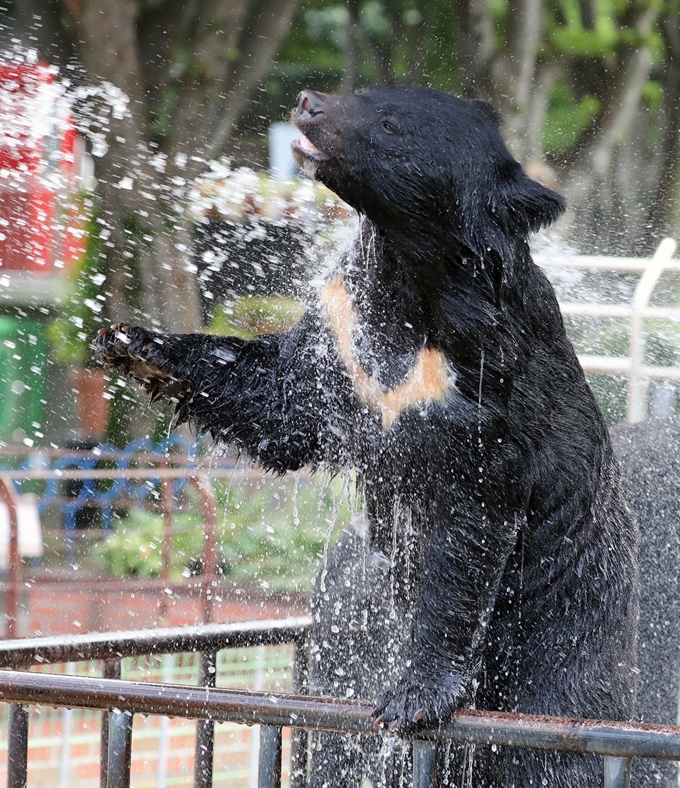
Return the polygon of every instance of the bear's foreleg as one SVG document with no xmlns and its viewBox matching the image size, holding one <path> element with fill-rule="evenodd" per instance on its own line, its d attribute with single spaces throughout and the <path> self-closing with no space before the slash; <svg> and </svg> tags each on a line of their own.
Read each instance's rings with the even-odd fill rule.
<svg viewBox="0 0 680 788">
<path fill-rule="evenodd" d="M 268 469 L 282 472 L 327 459 L 324 431 L 337 443 L 337 419 L 329 410 L 338 410 L 336 394 L 331 402 L 326 393 L 338 389 L 324 381 L 317 362 L 318 330 L 310 316 L 289 332 L 262 336 L 253 340 L 197 334 L 162 334 L 138 327 L 116 325 L 99 332 L 94 347 L 96 361 L 132 376 L 156 399 L 167 398 L 175 403 L 177 423 L 191 422 L 199 432 L 209 432 L 215 439 L 236 445 Z"/>
<path fill-rule="evenodd" d="M 458 708 L 473 697 L 473 682 L 480 670 L 480 656 L 485 644 L 487 628 L 506 563 L 516 544 L 517 529 L 514 521 L 496 517 L 480 504 L 461 501 L 459 505 L 449 507 L 448 515 L 442 515 L 440 507 L 431 507 L 424 537 L 426 541 L 422 563 L 422 575 L 418 590 L 410 653 L 401 677 L 379 702 L 376 709 L 377 721 L 400 734 L 411 733 L 422 727 L 433 727 L 447 722 Z"/>
</svg>

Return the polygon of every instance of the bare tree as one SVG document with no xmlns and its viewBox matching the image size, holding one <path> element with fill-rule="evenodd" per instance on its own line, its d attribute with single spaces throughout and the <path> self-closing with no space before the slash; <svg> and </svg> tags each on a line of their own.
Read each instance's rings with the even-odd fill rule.
<svg viewBox="0 0 680 788">
<path fill-rule="evenodd" d="M 666 109 L 663 133 L 656 199 L 651 203 L 647 223 L 657 234 L 669 234 L 680 237 L 680 0 L 672 0 L 666 5 L 661 28 L 668 54 L 663 66 L 662 79 Z"/>
<path fill-rule="evenodd" d="M 199 325 L 198 297 L 190 260 L 191 237 L 185 209 L 185 187 L 211 157 L 218 156 L 258 86 L 267 73 L 290 26 L 298 0 L 264 0 L 256 4 L 246 0 L 18 0 L 14 10 L 48 60 L 75 67 L 84 83 L 97 86 L 107 83 L 122 91 L 128 99 L 124 113 L 105 106 L 94 109 L 94 94 L 80 121 L 92 131 L 105 134 L 107 151 L 95 160 L 112 310 L 119 317 L 132 318 L 137 309 L 161 328 L 192 330 Z"/>
</svg>

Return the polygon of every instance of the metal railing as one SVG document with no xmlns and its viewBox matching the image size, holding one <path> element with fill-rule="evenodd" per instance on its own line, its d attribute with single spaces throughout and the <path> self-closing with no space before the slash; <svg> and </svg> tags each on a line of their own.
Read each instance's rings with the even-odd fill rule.
<svg viewBox="0 0 680 788">
<path fill-rule="evenodd" d="M 215 601 L 225 597 L 219 590 L 227 582 L 219 545 L 219 489 L 230 488 L 236 482 L 258 483 L 265 473 L 245 463 L 238 465 L 233 456 L 198 457 L 182 453 L 145 452 L 141 441 L 128 450 L 120 451 L 111 446 L 100 446 L 90 450 L 67 450 L 41 449 L 28 451 L 26 447 L 0 448 L 0 504 L 5 506 L 8 522 L 8 543 L 6 547 L 6 567 L 4 632 L 0 631 L 0 637 L 15 638 L 26 632 L 26 617 L 22 617 L 23 629 L 18 625 L 23 600 L 33 599 L 39 590 L 60 585 L 92 593 L 108 593 L 124 586 L 133 586 L 140 592 L 165 591 L 202 599 L 202 611 L 196 621 L 211 623 Z M 154 577 L 107 574 L 101 563 L 87 567 L 83 578 L 70 567 L 86 560 L 91 546 L 115 533 L 111 521 L 112 513 L 145 509 L 158 515 L 162 521 L 157 545 L 158 567 Z M 20 549 L 20 508 L 24 492 L 30 484 L 29 492 L 42 520 L 50 524 L 40 528 L 40 536 L 49 541 L 51 570 L 57 565 L 60 571 L 42 571 L 40 565 L 23 560 Z M 187 500 L 201 513 L 202 546 L 196 546 L 197 571 L 189 570 L 180 577 L 173 570 L 173 535 L 181 529 L 179 513 L 188 511 Z M 102 527 L 90 525 L 76 529 L 75 512 L 84 508 L 102 513 Z M 60 508 L 64 515 L 66 527 L 54 527 Z M 69 485 L 77 485 L 77 493 L 72 499 L 65 495 Z M 1 467 L 9 458 L 19 459 L 18 467 Z M 309 474 L 299 473 L 295 486 L 311 479 Z M 168 600 L 162 595 L 161 609 L 167 612 Z M 206 468 L 195 464 L 200 460 Z M 50 517 L 44 512 L 51 508 Z"/>
<path fill-rule="evenodd" d="M 96 509 L 101 514 L 101 526 L 105 531 L 111 528 L 115 508 L 126 498 L 132 503 L 143 505 L 159 497 L 156 484 L 142 483 L 159 479 L 148 472 L 153 469 L 166 471 L 165 477 L 171 484 L 170 492 L 176 498 L 181 495 L 194 471 L 200 472 L 200 465 L 205 458 L 201 451 L 201 442 L 193 443 L 177 432 L 160 442 L 155 443 L 147 439 L 135 439 L 122 449 L 107 443 L 93 444 L 88 448 L 58 448 L 42 446 L 0 446 L 0 474 L 9 474 L 18 494 L 24 493 L 25 482 L 41 482 L 42 488 L 37 504 L 40 515 L 50 508 L 58 508 L 63 516 L 65 530 L 72 536 L 78 529 L 76 514 L 84 509 Z M 215 475 L 229 475 L 234 469 L 234 457 L 210 454 L 210 463 Z"/>
<path fill-rule="evenodd" d="M 647 418 L 647 403 L 650 379 L 680 381 L 680 367 L 666 367 L 644 364 L 645 338 L 645 319 L 657 319 L 680 322 L 680 307 L 653 307 L 648 304 L 662 275 L 666 272 L 680 272 L 680 260 L 672 260 L 677 248 L 676 240 L 664 238 L 651 258 L 625 258 L 586 256 L 535 255 L 535 259 L 549 274 L 551 269 L 571 269 L 587 271 L 630 273 L 641 275 L 629 304 L 607 304 L 560 301 L 560 307 L 564 317 L 612 318 L 630 321 L 629 351 L 627 356 L 606 356 L 578 355 L 584 371 L 588 372 L 626 375 L 628 383 L 627 410 L 627 422 L 638 422 Z"/>
<path fill-rule="evenodd" d="M 9 509 L 10 533 L 9 552 L 9 611 L 6 636 L 15 637 L 17 572 L 19 566 L 16 516 L 17 496 L 25 482 L 45 482 L 45 487 L 38 504 L 40 513 L 56 504 L 64 514 L 66 550 L 72 552 L 76 533 L 76 514 L 84 508 L 94 508 L 101 512 L 103 529 L 110 527 L 115 506 L 125 497 L 140 503 L 159 495 L 165 524 L 163 544 L 163 578 L 167 573 L 173 501 L 188 483 L 198 486 L 210 531 L 208 478 L 231 477 L 234 468 L 231 462 L 212 464 L 209 471 L 196 467 L 197 458 L 176 434 L 156 446 L 147 441 L 135 441 L 122 451 L 106 444 L 87 451 L 16 447 L 0 449 L 0 464 L 3 456 L 21 460 L 17 468 L 0 468 L 0 499 Z M 656 286 L 664 272 L 680 272 L 680 260 L 673 260 L 677 245 L 673 239 L 665 238 L 651 258 L 624 258 L 550 254 L 536 255 L 536 261 L 548 271 L 566 269 L 640 275 L 630 303 L 612 304 L 588 303 L 561 300 L 560 306 L 565 317 L 622 320 L 630 323 L 628 356 L 578 355 L 585 372 L 624 375 L 627 379 L 627 421 L 640 421 L 646 417 L 649 388 L 651 379 L 680 382 L 680 367 L 658 366 L 645 363 L 645 322 L 650 319 L 680 322 L 680 307 L 654 307 L 649 305 Z M 210 534 L 206 540 L 206 569 L 212 568 Z M 75 495 L 63 496 L 63 485 L 69 482 L 78 489 Z M 153 484 L 161 479 L 160 490 Z M 148 467 L 130 467 L 142 464 Z"/>
<path fill-rule="evenodd" d="M 7 788 L 25 788 L 27 781 L 28 755 L 28 704 L 42 703 L 63 708 L 103 709 L 100 744 L 100 788 L 130 788 L 133 716 L 137 713 L 198 719 L 195 744 L 194 788 L 211 788 L 215 721 L 230 719 L 211 712 L 210 705 L 217 677 L 217 653 L 224 649 L 291 644 L 295 646 L 293 665 L 293 686 L 303 688 L 306 678 L 306 652 L 303 646 L 310 621 L 306 617 L 232 624 L 213 624 L 185 627 L 0 641 L 0 668 L 21 668 L 25 670 L 0 670 L 0 702 L 11 703 L 8 741 Z M 199 687 L 121 680 L 123 658 L 182 653 L 199 653 Z M 82 685 L 78 677 L 24 672 L 32 666 L 102 660 L 102 680 L 86 678 Z M 291 740 L 292 774 L 303 775 L 306 755 L 306 733 L 300 729 Z M 273 754 L 266 732 L 261 738 L 261 748 L 272 760 Z M 138 703 L 143 696 L 156 711 L 143 712 L 144 703 Z M 298 777 L 291 779 L 291 788 L 304 785 Z M 76 678 L 75 684 L 61 682 Z"/>
<path fill-rule="evenodd" d="M 101 788 L 129 788 L 134 716 L 138 714 L 180 717 L 198 720 L 195 745 L 194 788 L 210 788 L 213 783 L 213 750 L 215 722 L 227 721 L 243 725 L 261 725 L 258 788 L 279 788 L 281 784 L 282 727 L 292 728 L 290 786 L 300 788 L 307 784 L 308 752 L 307 732 L 319 730 L 378 736 L 382 733 L 374 728 L 373 705 L 368 701 L 242 691 L 216 687 L 216 654 L 224 648 L 291 643 L 295 645 L 294 685 L 299 693 L 305 686 L 307 651 L 304 644 L 310 620 L 302 618 L 233 625 L 211 625 L 198 627 L 19 640 L 0 643 L 0 667 L 12 668 L 96 659 L 104 661 L 103 679 L 8 670 L 0 671 L 0 702 L 11 704 L 7 788 L 23 788 L 27 785 L 28 753 L 28 704 L 102 710 L 100 781 Z M 438 730 L 422 732 L 413 742 L 413 788 L 430 788 L 434 783 L 437 742 L 448 740 L 481 745 L 494 745 L 597 755 L 604 757 L 603 784 L 607 788 L 625 788 L 629 785 L 632 759 L 642 757 L 680 761 L 680 728 L 606 721 L 565 719 L 521 714 L 460 710 L 450 723 Z M 200 687 L 120 679 L 122 658 L 134 656 L 197 651 L 201 656 Z"/>
<path fill-rule="evenodd" d="M 48 469 L 0 470 L 0 500 L 6 505 L 9 515 L 9 535 L 7 581 L 3 584 L 6 592 L 5 607 L 5 636 L 11 638 L 16 636 L 20 594 L 22 586 L 21 569 L 21 557 L 19 551 L 18 497 L 14 482 L 33 479 L 44 480 L 111 480 L 115 483 L 119 479 L 153 480 L 159 482 L 162 514 L 164 525 L 161 545 L 162 561 L 161 579 L 167 580 L 169 574 L 173 517 L 176 507 L 173 501 L 172 480 L 181 479 L 183 484 L 191 484 L 198 493 L 203 519 L 203 538 L 202 573 L 196 582 L 203 606 L 202 616 L 204 622 L 211 622 L 214 599 L 214 591 L 218 584 L 217 514 L 215 497 L 212 485 L 212 478 L 231 478 L 234 472 L 233 468 L 213 468 L 209 472 L 185 467 L 165 467 L 114 469 Z M 115 499 L 111 497 L 107 504 L 111 505 Z"/>
</svg>

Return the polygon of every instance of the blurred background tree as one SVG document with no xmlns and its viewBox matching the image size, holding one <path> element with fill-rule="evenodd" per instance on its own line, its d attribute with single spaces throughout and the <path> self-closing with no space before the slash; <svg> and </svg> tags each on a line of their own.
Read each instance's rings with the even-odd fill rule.
<svg viewBox="0 0 680 788">
<path fill-rule="evenodd" d="M 565 193 L 572 209 L 561 227 L 571 242 L 583 251 L 622 254 L 648 253 L 665 233 L 680 237 L 680 2 L 599 0 L 348 0 L 343 4 L 311 0 L 302 3 L 274 74 L 304 76 L 329 88 L 351 89 L 369 83 L 426 84 L 461 95 L 488 100 L 501 110 L 505 119 L 504 135 L 515 154 L 532 175 Z"/>
<path fill-rule="evenodd" d="M 128 316 L 135 305 L 158 324 L 178 326 L 179 314 L 167 305 L 183 303 L 181 321 L 186 329 L 199 324 L 195 287 L 187 265 L 192 239 L 181 201 L 182 186 L 202 170 L 207 160 L 228 151 L 238 163 L 266 164 L 264 133 L 269 122 L 283 118 L 301 86 L 348 91 L 369 83 L 426 84 L 451 92 L 491 101 L 505 116 L 504 132 L 512 150 L 532 175 L 567 194 L 571 208 L 561 230 L 577 248 L 594 252 L 629 254 L 648 252 L 665 233 L 680 236 L 680 0 L 348 0 L 338 3 L 320 0 L 14 0 L 14 11 L 45 58 L 75 72 L 75 79 L 99 86 L 105 79 L 129 97 L 125 113 L 87 111 L 86 123 L 103 118 L 108 149 L 96 162 L 112 294 L 111 312 Z"/>
<path fill-rule="evenodd" d="M 207 160 L 217 157 L 266 74 L 290 25 L 299 0 L 15 0 L 13 11 L 27 35 L 24 39 L 48 62 L 59 65 L 76 86 L 92 85 L 93 92 L 80 91 L 76 111 L 85 135 L 104 142 L 95 158 L 103 252 L 107 263 L 110 312 L 120 319 L 151 319 L 159 328 L 191 330 L 201 325 L 198 301 L 191 263 L 192 232 L 185 214 L 185 187 L 204 167 Z"/>
</svg>

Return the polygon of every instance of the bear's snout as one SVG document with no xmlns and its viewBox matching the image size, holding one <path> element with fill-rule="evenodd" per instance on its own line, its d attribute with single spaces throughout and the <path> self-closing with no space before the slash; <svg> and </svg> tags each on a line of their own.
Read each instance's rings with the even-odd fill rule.
<svg viewBox="0 0 680 788">
<path fill-rule="evenodd" d="M 296 109 L 296 114 L 299 120 L 308 120 L 323 114 L 324 110 L 324 101 L 325 95 L 312 90 L 302 90 L 298 96 L 298 101 Z"/>
</svg>

